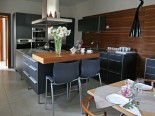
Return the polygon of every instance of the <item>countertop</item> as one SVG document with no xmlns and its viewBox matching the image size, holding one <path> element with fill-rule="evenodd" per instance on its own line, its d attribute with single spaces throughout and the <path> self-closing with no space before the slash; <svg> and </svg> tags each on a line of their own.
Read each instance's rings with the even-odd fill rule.
<svg viewBox="0 0 155 116">
<path fill-rule="evenodd" d="M 39 53 L 50 53 L 54 51 L 48 51 L 40 49 L 36 49 L 35 47 L 35 49 L 31 48 L 32 49 L 28 48 L 30 49 L 17 49 L 17 51 L 21 52 L 21 53 L 29 56 L 32 57 L 32 54 Z"/>
<path fill-rule="evenodd" d="M 80 54 L 82 53 L 77 53 L 73 54 L 69 51 L 64 51 L 59 55 L 58 56 L 55 52 L 45 53 L 46 52 L 42 53 L 36 53 L 32 54 L 32 58 L 37 61 L 43 64 L 47 64 L 51 63 L 62 62 L 70 61 L 79 60 L 86 59 L 95 58 L 99 58 L 100 54 L 99 52 L 88 53 Z"/>
</svg>

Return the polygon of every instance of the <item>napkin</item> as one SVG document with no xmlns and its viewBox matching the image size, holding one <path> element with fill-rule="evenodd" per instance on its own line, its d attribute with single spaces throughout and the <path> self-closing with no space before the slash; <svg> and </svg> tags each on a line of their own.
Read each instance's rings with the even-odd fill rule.
<svg viewBox="0 0 155 116">
<path fill-rule="evenodd" d="M 142 115 L 137 107 L 133 105 L 132 107 L 134 107 L 129 109 L 123 107 L 123 105 L 120 105 L 120 107 L 135 115 L 138 116 L 142 116 Z"/>
<path fill-rule="evenodd" d="M 151 90 L 152 88 L 153 87 L 142 83 L 137 83 L 134 85 L 142 90 Z"/>
</svg>

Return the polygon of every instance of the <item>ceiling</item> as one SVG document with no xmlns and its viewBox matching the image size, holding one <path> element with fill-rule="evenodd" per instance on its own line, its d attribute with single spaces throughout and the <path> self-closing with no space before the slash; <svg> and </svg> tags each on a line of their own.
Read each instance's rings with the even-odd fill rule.
<svg viewBox="0 0 155 116">
<path fill-rule="evenodd" d="M 88 1 L 86 0 L 60 0 L 60 5 L 67 6 L 69 6 L 77 4 L 81 2 Z M 25 0 L 27 1 L 40 2 L 42 2 L 42 0 Z"/>
</svg>

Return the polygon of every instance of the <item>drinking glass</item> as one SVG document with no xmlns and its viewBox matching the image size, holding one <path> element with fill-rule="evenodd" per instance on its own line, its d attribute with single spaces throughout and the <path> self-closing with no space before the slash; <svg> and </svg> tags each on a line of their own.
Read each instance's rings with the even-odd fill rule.
<svg viewBox="0 0 155 116">
<path fill-rule="evenodd" d="M 136 81 L 136 83 L 144 83 L 144 79 L 142 78 L 137 78 Z"/>
<path fill-rule="evenodd" d="M 155 88 L 153 88 L 153 95 L 155 99 Z"/>
</svg>

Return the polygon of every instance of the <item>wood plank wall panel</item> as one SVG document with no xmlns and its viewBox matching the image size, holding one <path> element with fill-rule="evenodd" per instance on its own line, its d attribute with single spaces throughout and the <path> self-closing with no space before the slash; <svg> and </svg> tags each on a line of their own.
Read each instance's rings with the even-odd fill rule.
<svg viewBox="0 0 155 116">
<path fill-rule="evenodd" d="M 90 44 L 93 40 L 94 44 L 98 44 L 100 48 L 108 49 L 106 48 L 109 47 L 118 47 L 125 46 L 130 47 L 137 52 L 138 56 L 137 57 L 137 61 L 136 74 L 139 76 L 143 76 L 144 72 L 145 63 L 145 59 L 149 57 L 150 58 L 155 58 L 155 5 L 151 5 L 151 6 L 142 7 L 141 11 L 140 12 L 140 20 L 142 32 L 142 37 L 138 39 L 134 39 L 129 37 L 129 34 L 132 24 L 136 9 L 131 9 L 113 12 L 95 15 L 93 16 L 98 16 L 98 15 L 102 16 L 106 16 L 107 21 L 106 23 L 110 28 L 105 31 L 106 32 L 94 33 L 83 33 L 82 36 L 83 41 L 85 45 L 90 46 Z M 83 17 L 85 18 L 89 18 L 90 16 L 88 17 Z"/>
</svg>

